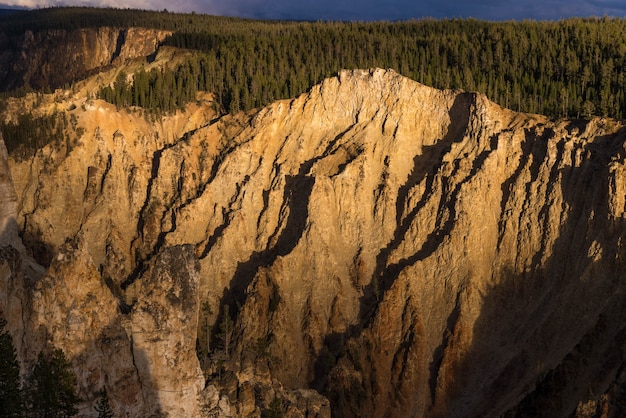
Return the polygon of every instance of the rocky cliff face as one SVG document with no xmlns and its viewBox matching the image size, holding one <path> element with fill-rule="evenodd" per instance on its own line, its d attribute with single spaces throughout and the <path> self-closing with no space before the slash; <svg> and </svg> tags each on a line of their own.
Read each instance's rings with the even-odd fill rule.
<svg viewBox="0 0 626 418">
<path fill-rule="evenodd" d="M 17 197 L 14 188 L 10 171 L 8 164 L 8 152 L 0 133 L 0 245 L 5 246 L 9 245 L 17 249 L 25 250 L 19 237 L 17 221 L 18 212 Z"/>
<path fill-rule="evenodd" d="M 21 87 L 30 87 L 35 89 L 56 88 L 76 80 L 107 66 L 119 64 L 128 59 L 147 56 L 155 52 L 159 44 L 170 32 L 151 29 L 136 28 L 122 29 L 101 27 L 96 29 L 82 29 L 73 31 L 59 30 L 50 30 L 35 32 L 27 31 L 22 35 L 10 38 L 4 34 L 0 34 L 0 76 L 3 91 L 8 91 Z"/>
<path fill-rule="evenodd" d="M 44 274 L 23 273 L 8 255 L 1 264 L 4 283 L 23 283 L 15 297 L 24 313 L 15 330 L 21 336 L 20 355 L 27 363 L 45 343 L 70 352 L 84 399 L 83 414 L 90 414 L 94 391 L 106 385 L 117 411 L 157 415 L 258 416 L 276 400 L 288 416 L 424 416 L 566 416 L 604 409 L 618 413 L 624 388 L 624 290 L 625 132 L 616 120 L 553 121 L 500 108 L 479 94 L 431 89 L 386 70 L 367 71 L 344 71 L 293 100 L 280 101 L 247 115 L 217 117 L 209 103 L 190 106 L 184 112 L 157 120 L 87 99 L 66 105 L 84 132 L 72 148 L 51 144 L 26 160 L 7 159 L 15 188 L 16 221 L 27 250 L 47 269 Z"/>
</svg>

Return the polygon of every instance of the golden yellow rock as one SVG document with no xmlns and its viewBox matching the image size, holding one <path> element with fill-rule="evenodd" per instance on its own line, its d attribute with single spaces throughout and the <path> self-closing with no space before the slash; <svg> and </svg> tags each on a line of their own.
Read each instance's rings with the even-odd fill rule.
<svg viewBox="0 0 626 418">
<path fill-rule="evenodd" d="M 50 144 L 25 161 L 8 157 L 17 201 L 17 223 L 27 249 L 50 270 L 36 285 L 37 308 L 28 306 L 54 343 L 73 353 L 76 365 L 92 364 L 97 353 L 84 324 L 124 331 L 116 357 L 131 356 L 136 369 L 126 382 L 142 398 L 120 400 L 121 388 L 115 397 L 116 409 L 125 402 L 143 413 L 259 415 L 277 398 L 292 415 L 387 417 L 499 416 L 540 410 L 548 416 L 568 416 L 593 393 L 606 393 L 622 366 L 624 299 L 624 131 L 620 122 L 597 118 L 590 121 L 554 120 L 500 108 L 478 93 L 436 90 L 407 79 L 389 69 L 342 71 L 298 98 L 279 101 L 250 113 L 218 117 L 206 100 L 168 117 L 149 117 L 137 109 L 119 110 L 99 100 L 85 100 L 70 111 L 84 132 L 71 148 Z M 61 274 L 66 245 L 79 237 L 82 243 L 73 252 L 73 271 L 89 271 L 90 280 L 80 285 Z M 103 375 L 120 375 L 124 361 L 90 368 Z M 88 393 L 103 381 L 83 378 L 80 389 Z M 61 325 L 79 305 L 83 317 Z M 120 388 L 121 377 L 106 384 Z"/>
</svg>

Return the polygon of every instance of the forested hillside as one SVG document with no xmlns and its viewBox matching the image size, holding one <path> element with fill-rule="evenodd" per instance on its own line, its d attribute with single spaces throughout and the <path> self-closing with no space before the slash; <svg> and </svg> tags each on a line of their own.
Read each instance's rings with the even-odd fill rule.
<svg viewBox="0 0 626 418">
<path fill-rule="evenodd" d="M 495 23 L 470 20 L 436 21 L 432 20 L 395 23 L 302 23 L 298 25 L 258 24 L 237 36 L 215 33 L 177 33 L 168 40 L 172 45 L 202 50 L 211 66 L 209 73 L 213 78 L 211 89 L 221 93 L 228 108 L 254 107 L 276 98 L 294 96 L 313 84 L 342 68 L 364 68 L 373 67 L 392 68 L 413 79 L 438 88 L 454 88 L 482 92 L 501 105 L 517 110 L 554 116 L 589 116 L 593 114 L 622 118 L 625 113 L 623 68 L 626 64 L 626 22 L 615 19 L 578 19 L 559 22 L 511 22 Z"/>
<path fill-rule="evenodd" d="M 181 67 L 158 74 L 137 74 L 142 83 L 117 86 L 118 92 L 103 91 L 100 96 L 119 105 L 135 105 L 167 111 L 182 105 L 191 98 L 197 89 L 216 92 L 224 111 L 234 111 L 262 106 L 276 99 L 297 96 L 314 84 L 344 68 L 392 68 L 404 75 L 430 86 L 483 92 L 491 99 L 510 109 L 553 116 L 586 117 L 594 115 L 624 118 L 626 114 L 625 81 L 623 71 L 626 66 L 626 22 L 622 19 L 573 19 L 556 22 L 489 22 L 473 20 L 424 20 L 400 22 L 299 22 L 257 21 L 201 15 L 109 9 L 63 8 L 25 12 L 0 25 L 0 29 L 10 36 L 17 36 L 25 30 L 72 29 L 105 25 L 119 27 L 143 26 L 175 31 L 165 44 L 202 52 Z M 167 101 L 162 99 L 163 94 L 172 95 Z"/>
</svg>

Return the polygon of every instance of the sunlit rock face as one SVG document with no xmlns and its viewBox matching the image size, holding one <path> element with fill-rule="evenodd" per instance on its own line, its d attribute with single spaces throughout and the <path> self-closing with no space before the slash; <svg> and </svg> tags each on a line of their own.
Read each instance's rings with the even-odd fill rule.
<svg viewBox="0 0 626 418">
<path fill-rule="evenodd" d="M 205 384 L 196 353 L 196 335 L 199 309 L 198 268 L 193 246 L 187 245 L 167 248 L 156 257 L 142 277 L 138 298 L 132 309 L 130 321 L 133 355 L 142 387 L 148 415 L 159 415 L 162 411 L 174 416 L 197 416 L 199 412 L 197 407 L 198 397 Z"/>
<path fill-rule="evenodd" d="M 31 341 L 26 345 L 34 351 L 25 354 L 27 358 L 35 358 L 39 349 L 62 348 L 73 364 L 79 387 L 79 396 L 86 401 L 92 401 L 97 391 L 105 386 L 110 394 L 112 407 L 121 416 L 126 412 L 135 416 L 145 415 L 147 405 L 142 394 L 142 383 L 139 378 L 132 346 L 132 334 L 124 329 L 124 319 L 119 313 L 119 302 L 109 289 L 89 254 L 88 246 L 80 233 L 73 239 L 69 240 L 60 247 L 45 274 L 34 283 L 28 299 L 30 320 L 27 324 L 25 337 Z M 88 404 L 81 407 L 81 414 L 91 415 L 94 411 L 92 405 Z"/>
<path fill-rule="evenodd" d="M 94 391 L 105 385 L 117 411 L 176 416 L 260 416 L 276 398 L 289 416 L 471 416 L 534 415 L 567 416 L 596 408 L 618 411 L 623 393 L 624 287 L 625 136 L 621 124 L 612 120 L 572 121 L 511 112 L 490 102 L 482 94 L 431 89 L 386 69 L 343 71 L 293 100 L 283 100 L 247 114 L 218 117 L 210 103 L 193 104 L 180 113 L 157 119 L 76 96 L 67 105 L 82 130 L 71 147 L 50 145 L 26 159 L 7 159 L 15 191 L 15 219 L 28 252 L 48 269 L 23 290 L 25 346 L 20 352 L 27 362 L 44 343 L 63 348 L 71 355 L 85 401 L 83 413 L 93 413 Z M 233 322 L 226 350 L 223 328 L 229 317 Z M 17 277 L 4 261 L 2 277 Z"/>
</svg>

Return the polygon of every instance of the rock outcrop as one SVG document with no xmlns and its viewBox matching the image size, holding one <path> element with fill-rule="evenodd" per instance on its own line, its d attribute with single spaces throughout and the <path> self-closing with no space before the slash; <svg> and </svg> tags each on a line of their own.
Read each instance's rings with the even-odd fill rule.
<svg viewBox="0 0 626 418">
<path fill-rule="evenodd" d="M 184 247 L 169 247 L 157 256 L 139 282 L 141 287 L 138 291 L 139 296 L 133 307 L 129 320 L 131 329 L 133 354 L 147 405 L 150 409 L 144 412 L 148 416 L 157 416 L 163 411 L 173 416 L 198 416 L 198 398 L 205 384 L 196 353 L 196 337 L 199 317 L 198 268 L 194 249 L 191 245 Z"/>
<path fill-rule="evenodd" d="M 93 28 L 95 29 L 61 30 L 27 31 L 21 35 L 10 38 L 0 33 L 0 68 L 4 70 L 0 74 L 3 92 L 24 87 L 38 89 L 61 87 L 111 65 L 118 65 L 129 59 L 148 56 L 156 52 L 159 45 L 171 32 L 152 29 L 136 28 L 123 29 L 106 27 Z"/>
<path fill-rule="evenodd" d="M 7 149 L 0 133 L 0 246 L 5 246 L 9 245 L 20 250 L 24 250 L 24 248 L 18 234 L 18 228 L 17 221 L 18 211 L 17 196 L 13 185 L 12 178 L 8 164 L 8 156 Z"/>
<path fill-rule="evenodd" d="M 132 344 L 133 334 L 125 329 L 124 318 L 119 315 L 118 301 L 109 289 L 89 254 L 89 247 L 79 233 L 74 239 L 69 240 L 60 247 L 43 277 L 33 283 L 25 310 L 30 316 L 30 320 L 26 323 L 24 339 L 28 342 L 24 345 L 33 352 L 25 352 L 25 358 L 33 360 L 41 348 L 61 348 L 72 361 L 79 386 L 78 394 L 85 402 L 80 410 L 82 416 L 90 416 L 94 411 L 92 405 L 99 390 L 106 388 L 111 399 L 112 406 L 117 415 L 148 416 L 146 409 L 152 406 L 142 394 L 143 385 L 136 367 Z"/>
<path fill-rule="evenodd" d="M 625 131 L 619 122 L 605 119 L 552 121 L 537 115 L 515 113 L 491 103 L 482 94 L 431 89 L 386 69 L 343 71 L 295 99 L 279 101 L 252 113 L 218 117 L 209 103 L 188 106 L 185 111 L 157 120 L 87 99 L 70 109 L 84 133 L 73 148 L 47 146 L 25 161 L 8 158 L 17 200 L 17 222 L 26 247 L 48 271 L 33 283 L 24 327 L 33 347 L 48 343 L 71 353 L 84 395 L 106 385 L 118 411 L 128 409 L 148 414 L 256 416 L 277 407 L 291 416 L 422 416 L 564 416 L 602 405 L 619 412 L 624 376 L 625 323 L 624 283 Z M 35 354 L 21 349 L 25 361 Z"/>
</svg>

